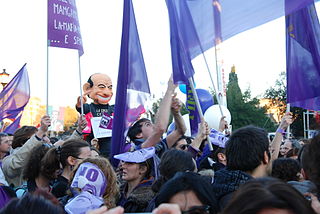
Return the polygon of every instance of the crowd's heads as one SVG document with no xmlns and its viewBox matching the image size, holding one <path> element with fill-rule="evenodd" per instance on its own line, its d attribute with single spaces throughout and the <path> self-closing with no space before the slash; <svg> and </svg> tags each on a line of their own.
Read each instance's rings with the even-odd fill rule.
<svg viewBox="0 0 320 214">
<path fill-rule="evenodd" d="M 215 198 L 214 192 L 212 191 L 210 183 L 203 177 L 195 173 L 189 172 L 179 172 L 171 179 L 164 184 L 161 189 L 156 199 L 156 207 L 163 203 L 175 203 L 179 205 L 182 211 L 193 210 L 197 209 L 202 211 L 202 214 L 207 208 L 211 214 L 217 212 L 217 202 Z"/>
<path fill-rule="evenodd" d="M 227 168 L 233 170 L 242 170 L 240 171 L 250 172 L 257 168 L 260 164 L 267 164 L 270 158 L 269 147 L 269 142 L 266 131 L 260 128 L 252 126 L 248 126 L 241 128 L 232 133 L 226 145 Z"/>
<path fill-rule="evenodd" d="M 192 172 L 196 170 L 196 166 L 191 154 L 189 152 L 173 149 L 167 151 L 162 155 L 160 164 L 159 165 L 159 169 L 161 176 L 153 185 L 152 188 L 155 192 L 158 192 L 163 184 L 168 180 L 174 176 L 177 172 L 185 172 L 190 171 Z"/>
<path fill-rule="evenodd" d="M 98 73 L 91 75 L 88 80 L 83 86 L 83 90 L 85 94 L 89 95 L 87 96 L 93 100 L 95 104 L 101 104 L 106 105 L 111 99 L 113 95 L 111 78 L 107 75 L 105 74 Z"/>
<path fill-rule="evenodd" d="M 115 199 L 118 195 L 119 191 L 117 184 L 117 178 L 115 173 L 109 161 L 106 159 L 102 157 L 96 157 L 94 158 L 88 158 L 84 159 L 82 163 L 75 169 L 73 175 L 71 176 L 71 180 L 73 181 L 82 165 L 84 166 L 82 168 L 86 167 L 85 164 L 92 164 L 99 168 L 103 174 L 105 178 L 106 183 L 105 184 L 105 188 L 103 188 L 104 184 L 99 185 L 104 189 L 102 193 L 102 196 L 107 207 L 114 207 L 115 205 Z M 94 188 L 100 188 L 96 185 L 94 185 Z M 93 176 L 91 177 L 95 177 L 97 176 Z M 83 181 L 82 184 L 83 186 Z"/>
<path fill-rule="evenodd" d="M 298 161 L 290 158 L 281 158 L 274 160 L 272 164 L 272 171 L 271 176 L 279 179 L 286 182 L 291 181 L 299 181 L 301 178 L 301 169 L 300 165 Z"/>
<path fill-rule="evenodd" d="M 145 137 L 144 135 L 149 135 L 152 129 L 152 124 L 150 120 L 146 118 L 142 118 L 135 122 L 129 129 L 127 135 L 129 137 L 130 141 L 134 141 L 135 139 L 139 139 Z"/>
<path fill-rule="evenodd" d="M 32 135 L 33 135 L 37 132 L 37 128 L 33 126 L 22 126 L 22 127 L 18 129 L 15 131 L 13 136 L 14 136 L 12 144 L 12 148 L 15 149 L 15 148 L 23 146 L 26 142 L 26 141 L 30 139 Z"/>
<path fill-rule="evenodd" d="M 33 149 L 30 156 L 29 157 L 23 171 L 23 178 L 27 180 L 33 180 L 39 176 L 40 174 L 47 178 L 47 179 L 51 180 L 55 179 L 57 175 L 56 171 L 60 169 L 59 165 L 53 167 L 48 165 L 43 159 L 45 155 L 49 150 L 49 149 L 48 145 L 44 144 L 39 146 L 38 146 Z"/>
<path fill-rule="evenodd" d="M 9 137 L 6 133 L 2 133 L 1 131 L 0 136 L 0 153 L 7 153 L 9 152 L 11 147 L 11 143 L 9 139 Z"/>
<path fill-rule="evenodd" d="M 317 187 L 319 192 L 320 190 L 320 154 L 320 134 L 319 134 L 312 139 L 309 144 L 304 145 L 304 147 L 302 151 L 300 156 L 301 164 L 303 169 L 303 173 L 305 178 L 311 180 Z"/>
<path fill-rule="evenodd" d="M 15 213 L 23 214 L 27 214 L 31 213 L 36 214 L 62 214 L 64 213 L 60 206 L 53 204 L 51 200 L 48 198 L 42 195 L 26 194 L 23 198 L 17 199 L 17 198 L 10 201 L 5 208 L 3 208 L 0 212 L 0 214 L 17 214 Z"/>
<path fill-rule="evenodd" d="M 91 156 L 91 153 L 90 146 L 86 141 L 80 140 L 69 140 L 65 142 L 64 142 L 62 146 L 56 147 L 51 148 L 47 153 L 44 158 L 44 162 L 48 164 L 50 166 L 54 168 L 62 166 L 62 168 L 66 168 L 64 167 L 69 166 L 72 168 L 78 164 L 81 160 Z"/>
<path fill-rule="evenodd" d="M 192 138 L 187 136 L 182 135 L 172 146 L 172 148 L 176 148 L 175 149 L 187 151 L 189 146 L 192 142 Z"/>
<path fill-rule="evenodd" d="M 311 207 L 309 202 L 298 191 L 288 184 L 274 178 L 261 178 L 259 179 L 254 179 L 249 181 L 243 185 L 234 193 L 233 197 L 226 208 L 223 210 L 222 214 L 232 214 L 236 213 L 240 214 L 253 213 L 269 213 L 273 211 L 272 213 L 278 213 L 282 211 L 281 213 L 291 213 L 293 214 L 308 213 L 312 214 L 315 213 Z"/>
<path fill-rule="evenodd" d="M 153 170 L 155 170 L 155 174 L 157 174 L 156 168 L 157 169 L 158 167 L 154 165 L 155 161 L 157 164 L 157 158 L 155 154 L 155 149 L 154 147 L 150 147 L 148 148 L 141 149 L 133 152 L 128 152 L 113 156 L 115 157 L 113 158 L 120 160 L 120 168 L 122 172 L 122 179 L 128 182 L 132 182 L 133 181 L 146 179 L 150 178 L 152 175 Z"/>
</svg>

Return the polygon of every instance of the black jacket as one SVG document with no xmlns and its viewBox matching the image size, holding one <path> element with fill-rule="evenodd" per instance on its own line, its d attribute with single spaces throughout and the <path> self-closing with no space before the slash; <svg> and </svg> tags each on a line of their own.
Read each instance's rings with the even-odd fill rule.
<svg viewBox="0 0 320 214">
<path fill-rule="evenodd" d="M 227 204 L 230 200 L 234 191 L 238 189 L 240 185 L 246 182 L 251 179 L 252 179 L 252 176 L 242 171 L 238 170 L 229 170 L 225 168 L 220 170 L 219 170 L 215 173 L 213 185 L 213 190 L 215 194 L 217 201 L 218 201 L 220 210 L 222 210 Z"/>
</svg>

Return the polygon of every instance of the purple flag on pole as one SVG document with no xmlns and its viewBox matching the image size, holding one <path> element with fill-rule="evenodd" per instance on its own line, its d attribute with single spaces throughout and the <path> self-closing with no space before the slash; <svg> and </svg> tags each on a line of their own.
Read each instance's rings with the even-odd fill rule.
<svg viewBox="0 0 320 214">
<path fill-rule="evenodd" d="M 193 59 L 197 56 L 220 42 L 224 41 L 235 35 L 273 20 L 303 8 L 315 1 L 313 0 L 267 0 L 241 1 L 241 5 L 238 0 L 166 0 L 169 13 L 171 36 L 171 47 L 179 46 L 187 54 L 187 58 Z M 176 57 L 176 51 L 172 50 L 173 70 L 182 60 Z M 174 77 L 175 83 L 183 83 L 183 77 L 176 74 Z M 191 76 L 188 70 L 186 76 Z M 190 65 L 185 64 L 186 67 Z"/>
<path fill-rule="evenodd" d="M 294 106 L 312 110 L 320 110 L 320 31 L 320 27 L 319 22 L 314 4 L 311 5 L 291 14 L 286 17 L 286 27 L 287 77 L 287 102 Z"/>
<path fill-rule="evenodd" d="M 71 49 L 78 49 L 80 57 L 84 53 L 83 50 L 81 33 L 80 32 L 80 28 L 75 0 L 48 0 L 48 45 L 54 47 L 66 48 Z"/>
<path fill-rule="evenodd" d="M 30 90 L 28 74 L 25 64 L 9 83 L 5 86 L 3 90 L 0 94 L 0 121 L 6 118 L 10 119 L 15 121 L 4 131 L 11 134 L 18 128 L 22 113 L 29 100 L 30 96 Z"/>
<path fill-rule="evenodd" d="M 130 124 L 134 122 L 141 114 L 145 112 L 144 104 L 149 97 L 150 93 L 149 85 L 141 48 L 135 18 L 132 2 L 132 0 L 124 0 L 123 21 L 122 35 L 121 48 L 118 77 L 116 99 L 112 135 L 112 157 L 120 153 L 124 153 L 125 143 L 125 133 Z M 113 165 L 116 166 L 118 161 L 112 158 Z"/>
<path fill-rule="evenodd" d="M 189 118 L 191 134 L 192 137 L 195 137 L 198 132 L 198 124 L 201 122 L 199 114 L 197 109 L 195 100 L 191 89 L 189 85 L 186 86 L 187 94 L 187 100 L 186 105 L 187 109 L 189 112 Z"/>
</svg>

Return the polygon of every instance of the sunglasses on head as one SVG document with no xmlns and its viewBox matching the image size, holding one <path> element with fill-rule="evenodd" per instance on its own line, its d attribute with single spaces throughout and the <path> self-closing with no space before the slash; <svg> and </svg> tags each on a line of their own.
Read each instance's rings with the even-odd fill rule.
<svg viewBox="0 0 320 214">
<path fill-rule="evenodd" d="M 189 146 L 189 144 L 182 144 L 184 145 L 180 145 L 179 148 L 183 150 L 186 150 Z"/>
<path fill-rule="evenodd" d="M 202 205 L 204 206 L 194 206 L 189 209 L 189 210 L 183 211 L 180 213 L 185 214 L 208 214 L 209 212 L 210 206 L 206 205 Z"/>
</svg>

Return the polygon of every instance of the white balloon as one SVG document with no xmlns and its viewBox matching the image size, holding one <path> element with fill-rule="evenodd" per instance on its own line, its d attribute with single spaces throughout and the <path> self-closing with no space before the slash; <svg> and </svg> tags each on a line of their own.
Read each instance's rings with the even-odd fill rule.
<svg viewBox="0 0 320 214">
<path fill-rule="evenodd" d="M 182 116 L 187 129 L 185 133 L 185 136 L 191 136 L 191 130 L 190 125 L 189 116 L 190 115 L 186 114 Z"/>
<path fill-rule="evenodd" d="M 222 117 L 220 112 L 219 105 L 215 105 L 211 106 L 205 111 L 204 116 L 205 121 L 208 123 L 209 127 L 214 129 L 219 130 L 219 125 L 221 117 Z M 231 120 L 231 115 L 229 111 L 225 106 L 221 105 L 222 110 L 223 114 L 223 116 L 226 116 L 225 120 L 230 124 Z"/>
</svg>

